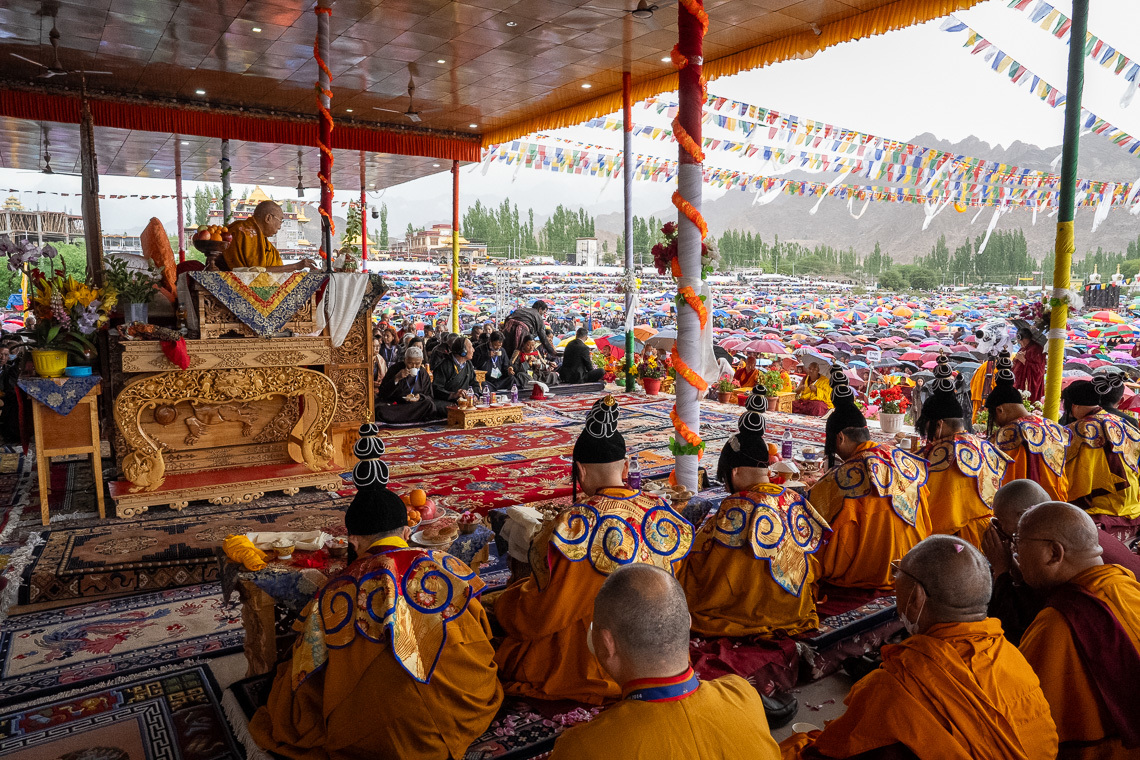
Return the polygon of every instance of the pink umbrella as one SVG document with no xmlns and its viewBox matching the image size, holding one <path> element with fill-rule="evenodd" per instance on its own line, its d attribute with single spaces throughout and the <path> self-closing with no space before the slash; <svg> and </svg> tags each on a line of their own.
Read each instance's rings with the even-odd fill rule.
<svg viewBox="0 0 1140 760">
<path fill-rule="evenodd" d="M 746 350 L 755 351 L 763 353 L 778 354 L 785 354 L 790 352 L 782 344 L 776 341 L 764 340 L 757 340 L 751 342 L 746 346 Z"/>
<path fill-rule="evenodd" d="M 923 369 L 933 369 L 938 366 L 936 361 L 926 361 L 921 365 Z"/>
<path fill-rule="evenodd" d="M 916 351 L 908 351 L 902 355 L 898 358 L 903 361 L 919 361 L 923 360 L 923 354 Z"/>
</svg>

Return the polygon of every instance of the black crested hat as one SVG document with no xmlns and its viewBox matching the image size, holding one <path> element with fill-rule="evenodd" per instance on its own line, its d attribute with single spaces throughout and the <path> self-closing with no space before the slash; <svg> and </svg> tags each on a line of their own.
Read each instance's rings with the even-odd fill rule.
<svg viewBox="0 0 1140 760">
<path fill-rule="evenodd" d="M 761 386 L 756 386 L 746 401 L 746 410 L 741 416 L 738 423 L 738 433 L 728 440 L 722 450 L 718 465 L 717 477 L 728 486 L 732 470 L 738 467 L 752 467 L 763 468 L 768 466 L 770 460 L 768 447 L 764 437 L 766 423 L 764 414 L 767 410 L 767 400 Z"/>
<path fill-rule="evenodd" d="M 374 423 L 365 423 L 360 426 L 359 431 L 360 438 L 353 444 L 353 453 L 360 460 L 353 468 L 352 475 L 354 484 L 358 489 L 362 489 L 376 486 L 386 486 L 389 480 L 389 469 L 386 463 L 380 459 L 385 450 L 385 444 L 379 436 L 379 426 Z"/>
<path fill-rule="evenodd" d="M 1014 386 L 1015 378 L 1009 352 L 1003 350 L 996 359 L 993 390 L 987 395 L 984 404 L 986 410 L 993 410 L 1004 404 L 1011 403 L 1025 403 L 1022 394 Z"/>
<path fill-rule="evenodd" d="M 834 463 L 834 459 L 838 453 L 837 448 L 837 437 L 840 432 L 850 427 L 867 427 L 866 419 L 855 403 L 854 391 L 851 389 L 848 378 L 842 367 L 837 363 L 832 366 L 830 377 L 832 388 L 832 400 L 834 408 L 825 421 L 825 440 L 824 451 L 828 458 L 829 465 Z"/>
<path fill-rule="evenodd" d="M 400 497 L 382 485 L 374 485 L 359 489 L 345 513 L 345 524 L 348 534 L 359 536 L 370 536 L 394 531 L 407 526 L 407 509 Z"/>
<path fill-rule="evenodd" d="M 921 431 L 925 428 L 925 424 L 945 419 L 964 418 L 965 414 L 957 396 L 958 388 L 953 378 L 947 357 L 940 353 L 937 359 L 937 365 L 934 371 L 934 379 L 931 384 L 933 391 L 932 395 L 923 403 L 919 419 L 916 423 L 916 428 Z"/>
<path fill-rule="evenodd" d="M 605 397 L 595 402 L 587 416 L 584 427 L 575 444 L 573 451 L 573 461 L 588 464 L 610 463 L 625 460 L 627 453 L 625 439 L 618 431 L 617 426 L 619 407 L 612 394 Z"/>
<path fill-rule="evenodd" d="M 1094 380 L 1082 380 L 1075 381 L 1066 387 L 1062 393 L 1062 400 L 1068 403 L 1083 406 L 1099 406 L 1101 402 L 1101 397 Z"/>
<path fill-rule="evenodd" d="M 1122 371 L 1115 368 L 1098 368 L 1093 374 L 1092 382 L 1099 397 L 1099 405 L 1115 407 L 1123 397 L 1125 377 Z"/>
</svg>

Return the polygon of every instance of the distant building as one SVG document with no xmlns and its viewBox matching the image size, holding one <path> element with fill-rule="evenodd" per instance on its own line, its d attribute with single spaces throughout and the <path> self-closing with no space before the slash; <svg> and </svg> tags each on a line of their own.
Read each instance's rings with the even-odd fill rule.
<svg viewBox="0 0 1140 760">
<path fill-rule="evenodd" d="M 129 235 L 125 233 L 123 234 L 104 234 L 102 237 L 104 253 L 108 254 L 131 255 L 143 256 L 143 252 L 139 235 Z"/>
<path fill-rule="evenodd" d="M 318 246 L 306 238 L 305 227 L 311 221 L 306 214 L 307 205 L 292 200 L 278 201 L 284 213 L 284 220 L 276 236 L 270 239 L 284 257 L 306 257 L 316 255 Z M 234 200 L 232 204 L 232 220 L 246 219 L 251 216 L 259 203 L 268 200 L 275 200 L 268 195 L 257 185 L 247 198 Z M 218 208 L 210 207 L 208 225 L 220 225 L 224 223 L 223 212 L 219 204 Z"/>
<path fill-rule="evenodd" d="M 449 261 L 452 253 L 452 228 L 450 224 L 436 224 L 429 228 L 417 231 L 407 241 L 407 251 L 411 258 L 424 258 L 435 261 Z M 460 261 L 468 265 L 482 264 L 486 262 L 488 246 L 484 243 L 474 243 L 467 240 L 460 234 L 458 239 L 460 248 Z"/>
<path fill-rule="evenodd" d="M 13 240 L 29 239 L 40 245 L 49 242 L 71 243 L 76 240 L 82 240 L 84 232 L 81 216 L 67 213 L 24 209 L 16 195 L 10 195 L 0 209 L 0 235 L 7 235 Z"/>
<path fill-rule="evenodd" d="M 599 266 L 599 250 L 597 238 L 578 238 L 576 241 L 575 251 L 568 255 L 567 263 L 573 265 L 589 267 L 595 267 Z"/>
</svg>

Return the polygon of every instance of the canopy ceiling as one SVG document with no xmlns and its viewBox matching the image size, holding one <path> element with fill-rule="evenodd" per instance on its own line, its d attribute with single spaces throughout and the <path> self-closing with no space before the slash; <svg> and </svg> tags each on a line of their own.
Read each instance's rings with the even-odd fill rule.
<svg viewBox="0 0 1140 760">
<path fill-rule="evenodd" d="M 671 65 L 664 61 L 676 39 L 676 6 L 667 0 L 648 22 L 620 13 L 637 0 L 335 0 L 331 20 L 330 66 L 333 76 L 333 112 L 339 128 L 427 132 L 444 138 L 505 139 L 615 110 L 623 66 L 632 71 L 637 98 L 672 89 Z M 315 119 L 314 0 L 4 0 L 0 7 L 0 90 L 42 91 L 74 97 L 79 89 L 77 74 L 41 79 L 44 69 L 9 55 L 15 53 L 47 65 L 53 56 L 48 37 L 53 18 L 60 33 L 60 59 L 64 68 L 111 71 L 87 77 L 92 98 L 195 109 L 238 109 L 269 120 Z M 918 23 L 977 3 L 971 0 L 705 0 L 711 23 L 705 42 L 706 73 L 715 76 L 811 53 L 835 43 Z M 172 176 L 170 136 L 102 128 L 96 135 L 101 168 L 119 175 Z M 40 124 L 26 119 L 1 118 L 0 158 L 7 167 L 40 169 Z M 272 183 L 296 157 L 296 147 L 243 147 L 261 166 L 240 168 L 235 160 L 235 181 Z M 438 160 L 402 159 L 386 169 L 378 165 L 374 175 L 377 189 L 434 171 Z M 65 168 L 77 152 L 77 129 L 50 124 L 53 165 Z M 215 158 L 217 139 L 199 147 L 192 136 L 186 177 L 206 172 Z M 415 79 L 415 109 L 422 111 L 420 124 L 375 107 L 406 111 L 408 78 Z M 356 162 L 338 154 L 338 185 L 358 186 Z M 40 116 L 25 109 L 0 116 Z"/>
</svg>

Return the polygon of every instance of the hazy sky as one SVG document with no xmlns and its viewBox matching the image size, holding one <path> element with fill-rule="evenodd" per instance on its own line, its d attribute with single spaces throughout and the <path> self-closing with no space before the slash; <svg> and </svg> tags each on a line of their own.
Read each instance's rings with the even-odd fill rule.
<svg viewBox="0 0 1140 760">
<path fill-rule="evenodd" d="M 927 131 L 952 142 L 973 134 L 988 143 L 1006 145 L 1016 140 L 1047 147 L 1061 143 L 1063 108 L 1053 109 L 990 68 L 982 55 L 972 56 L 962 47 L 966 34 L 940 32 L 939 21 L 831 48 L 809 60 L 787 62 L 711 82 L 710 93 L 890 138 L 905 140 Z M 505 196 L 546 216 L 557 204 L 584 205 L 596 214 L 621 210 L 621 182 L 494 165 L 465 169 L 461 174 L 461 200 L 464 206 L 479 198 L 495 204 Z M 1066 46 L 1028 21 L 1028 14 L 1007 8 L 1007 0 L 993 0 L 956 15 L 1045 80 L 1065 91 Z M 385 202 L 390 208 L 389 229 L 397 235 L 410 223 L 418 225 L 450 220 L 450 174 L 443 173 L 370 195 L 370 203 Z M 1125 80 L 1086 60 L 1085 107 L 1129 133 L 1140 137 L 1140 97 L 1127 109 L 1120 109 Z M 1089 29 L 1134 60 L 1140 60 L 1140 3 L 1135 0 L 1092 0 Z M 103 226 L 108 231 L 140 228 L 150 216 L 157 216 L 173 230 L 174 201 L 116 200 L 101 203 Z M 10 187 L 78 192 L 80 179 L 0 169 L 0 192 Z M 100 179 L 103 193 L 173 194 L 173 181 L 108 177 Z M 661 183 L 635 183 L 635 212 L 645 214 L 665 208 L 672 188 Z M 621 133 L 572 127 L 555 133 L 564 137 L 619 148 Z M 55 209 L 78 208 L 78 201 L 46 195 L 23 195 L 24 204 Z M 669 142 L 637 142 L 634 150 L 673 159 L 677 148 Z M 733 164 L 713 150 L 706 163 L 758 171 L 761 166 Z M 634 110 L 635 121 L 666 126 L 665 120 L 646 110 Z M 295 196 L 291 188 L 265 189 L 282 198 Z M 1071 10 L 1071 0 L 1051 3 L 1067 15 Z M 730 136 L 715 128 L 706 130 L 706 136 Z M 192 194 L 195 183 L 187 183 L 186 191 Z M 804 200 L 804 214 L 812 206 Z"/>
</svg>

